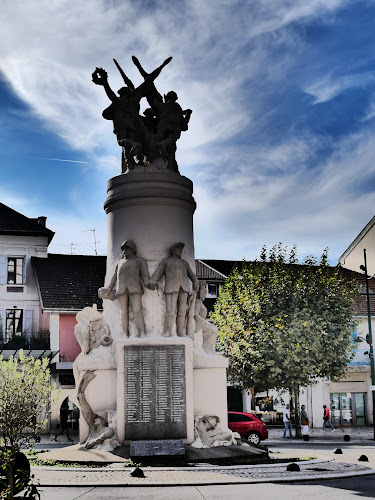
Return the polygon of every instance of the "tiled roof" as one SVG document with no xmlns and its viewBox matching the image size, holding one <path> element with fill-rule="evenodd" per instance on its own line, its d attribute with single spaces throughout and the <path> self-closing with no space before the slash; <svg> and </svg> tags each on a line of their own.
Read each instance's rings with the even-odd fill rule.
<svg viewBox="0 0 375 500">
<path fill-rule="evenodd" d="M 226 276 L 207 264 L 207 263 L 202 261 L 198 259 L 197 258 L 195 262 L 196 264 L 196 275 L 198 279 L 203 280 L 211 279 L 216 280 L 223 280 L 227 277 Z"/>
<path fill-rule="evenodd" d="M 201 262 L 209 266 L 218 272 L 226 277 L 230 275 L 233 268 L 237 266 L 240 270 L 244 261 L 219 260 L 205 259 L 200 259 Z"/>
<path fill-rule="evenodd" d="M 48 254 L 48 258 L 44 258 L 32 257 L 32 262 L 35 272 L 42 301 L 42 309 L 53 309 L 62 311 L 69 310 L 77 311 L 87 306 L 92 306 L 95 302 L 100 310 L 102 308 L 102 300 L 98 298 L 97 292 L 100 287 L 104 286 L 104 281 L 106 270 L 106 256 L 68 255 Z"/>
<path fill-rule="evenodd" d="M 49 244 L 55 233 L 43 225 L 38 223 L 38 219 L 29 218 L 15 211 L 2 203 L 0 203 L 0 234 L 5 235 L 39 236 L 47 236 Z"/>
</svg>

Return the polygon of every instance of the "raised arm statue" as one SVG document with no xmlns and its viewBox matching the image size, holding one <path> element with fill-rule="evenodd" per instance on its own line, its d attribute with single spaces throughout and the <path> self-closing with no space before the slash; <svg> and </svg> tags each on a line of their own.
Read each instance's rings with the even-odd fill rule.
<svg viewBox="0 0 375 500">
<path fill-rule="evenodd" d="M 171 58 L 168 58 L 157 68 L 149 74 L 142 84 L 135 88 L 133 84 L 120 67 L 116 60 L 114 60 L 125 82 L 126 86 L 119 89 L 118 96 L 111 89 L 108 82 L 107 72 L 101 68 L 96 68 L 92 75 L 92 79 L 95 84 L 103 86 L 108 97 L 111 101 L 111 105 L 103 111 L 103 117 L 108 120 L 112 120 L 114 128 L 113 132 L 116 136 L 118 144 L 123 148 L 122 172 L 133 169 L 137 164 L 143 164 L 145 154 L 143 150 L 148 141 L 147 132 L 139 113 L 140 109 L 140 101 L 148 92 L 149 88 L 165 66 L 170 62 Z"/>
<path fill-rule="evenodd" d="M 164 95 L 164 100 L 154 85 L 149 85 L 146 97 L 155 115 L 157 123 L 156 137 L 155 139 L 161 155 L 166 160 L 168 169 L 178 173 L 178 166 L 175 158 L 176 148 L 176 142 L 180 137 L 182 131 L 187 131 L 189 121 L 193 110 L 188 109 L 183 111 L 180 105 L 176 102 L 178 98 L 175 92 L 171 91 Z M 146 81 L 150 76 L 143 68 L 137 58 L 133 55 L 132 60 Z"/>
</svg>

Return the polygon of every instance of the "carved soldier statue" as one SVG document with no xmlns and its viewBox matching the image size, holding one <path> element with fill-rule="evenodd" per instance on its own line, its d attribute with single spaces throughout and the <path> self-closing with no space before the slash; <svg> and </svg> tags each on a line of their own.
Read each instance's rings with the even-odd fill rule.
<svg viewBox="0 0 375 500">
<path fill-rule="evenodd" d="M 136 255 L 137 251 L 136 245 L 132 240 L 127 240 L 120 246 L 125 256 L 118 263 L 111 281 L 107 287 L 100 288 L 98 292 L 99 297 L 112 300 L 117 299 L 120 307 L 120 314 L 122 330 L 125 335 L 129 337 L 129 301 L 134 314 L 135 323 L 138 331 L 138 336 L 145 337 L 145 331 L 144 318 L 142 308 L 142 296 L 144 292 L 143 286 L 148 287 L 149 281 L 149 275 L 145 259 Z"/>
<path fill-rule="evenodd" d="M 181 258 L 182 252 L 185 245 L 183 242 L 178 242 L 170 247 L 170 256 L 165 258 L 160 262 L 149 283 L 149 286 L 152 290 L 164 275 L 165 279 L 165 287 L 164 291 L 166 304 L 166 309 L 164 331 L 164 336 L 171 336 L 174 323 L 176 323 L 176 331 L 178 336 L 186 336 L 186 323 L 187 301 L 190 290 L 190 284 L 189 279 L 192 283 L 194 292 L 197 292 L 199 288 L 199 283 L 194 273 L 191 269 L 187 261 Z"/>
</svg>

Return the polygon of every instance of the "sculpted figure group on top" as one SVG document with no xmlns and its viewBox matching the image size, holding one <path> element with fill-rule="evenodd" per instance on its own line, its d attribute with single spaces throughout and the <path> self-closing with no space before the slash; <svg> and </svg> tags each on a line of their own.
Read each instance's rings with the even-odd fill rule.
<svg viewBox="0 0 375 500">
<path fill-rule="evenodd" d="M 102 68 L 96 68 L 92 75 L 92 79 L 95 84 L 103 86 L 108 97 L 112 102 L 110 106 L 103 111 L 103 117 L 108 120 L 112 120 L 117 141 L 122 148 L 122 174 L 138 165 L 148 165 L 159 159 L 163 160 L 169 170 L 178 173 L 178 167 L 175 157 L 177 140 L 181 137 L 181 132 L 187 130 L 192 110 L 183 110 L 177 102 L 177 94 L 173 91 L 168 92 L 163 98 L 154 85 L 155 80 L 165 66 L 171 61 L 172 56 L 165 60 L 160 66 L 150 73 L 145 71 L 137 58 L 133 55 L 132 60 L 144 79 L 143 83 L 135 88 L 132 82 L 125 74 L 115 59 L 113 59 L 126 85 L 118 90 L 118 95 L 109 87 L 107 72 Z M 145 110 L 142 117 L 140 113 L 140 102 L 143 97 L 146 98 L 150 107 Z"/>
</svg>

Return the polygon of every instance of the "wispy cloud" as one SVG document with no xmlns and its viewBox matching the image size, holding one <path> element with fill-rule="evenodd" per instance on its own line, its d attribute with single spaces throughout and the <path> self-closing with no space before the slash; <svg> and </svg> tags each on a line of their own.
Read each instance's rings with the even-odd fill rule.
<svg viewBox="0 0 375 500">
<path fill-rule="evenodd" d="M 179 141 L 177 155 L 181 172 L 194 180 L 198 207 L 195 219 L 197 256 L 239 257 L 256 255 L 263 243 L 298 243 L 303 250 L 319 252 L 328 244 L 339 256 L 358 226 L 358 232 L 373 214 L 372 164 L 374 123 L 375 81 L 371 55 L 375 49 L 373 29 L 364 23 L 375 11 L 363 13 L 361 9 L 372 9 L 366 1 L 354 3 L 347 0 L 232 0 L 171 2 L 166 0 L 108 2 L 104 0 L 91 0 L 89 9 L 83 0 L 54 2 L 47 0 L 4 0 L 2 6 L 2 43 L 0 47 L 0 70 L 15 94 L 27 104 L 27 110 L 17 115 L 26 130 L 27 116 L 31 114 L 66 143 L 68 159 L 77 157 L 77 151 L 86 161 L 64 159 L 65 152 L 38 151 L 39 159 L 76 163 L 83 176 L 70 185 L 65 197 L 74 207 L 68 226 L 51 201 L 51 218 L 59 235 L 81 241 L 79 218 L 94 222 L 85 211 L 91 208 L 99 220 L 98 239 L 105 241 L 105 217 L 100 204 L 104 201 L 106 179 L 120 173 L 120 151 L 112 131 L 112 124 L 101 117 L 102 110 L 109 105 L 104 90 L 91 82 L 91 74 L 97 65 L 108 71 L 110 85 L 115 91 L 122 86 L 122 80 L 111 59 L 115 57 L 136 86 L 143 80 L 130 60 L 135 53 L 149 72 L 171 54 L 174 58 L 155 83 L 162 94 L 172 89 L 177 92 L 182 107 L 194 109 L 188 130 Z M 68 244 L 55 235 L 56 246 Z"/>
<path fill-rule="evenodd" d="M 85 161 L 73 160 L 65 159 L 49 158 L 45 158 L 37 157 L 35 159 L 42 160 L 57 161 L 62 162 L 77 163 L 86 164 L 89 163 Z"/>
</svg>

